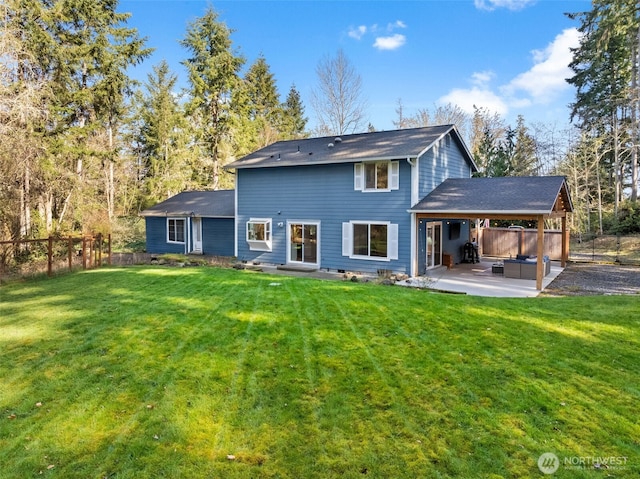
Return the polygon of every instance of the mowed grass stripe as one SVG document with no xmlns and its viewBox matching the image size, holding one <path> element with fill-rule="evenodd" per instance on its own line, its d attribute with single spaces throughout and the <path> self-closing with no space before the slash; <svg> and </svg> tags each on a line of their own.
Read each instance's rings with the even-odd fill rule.
<svg viewBox="0 0 640 479">
<path fill-rule="evenodd" d="M 248 477 L 537 477 L 540 473 L 535 462 L 542 452 L 554 452 L 560 456 L 628 456 L 627 469 L 612 471 L 616 477 L 635 477 L 640 473 L 637 412 L 640 378 L 640 300 L 634 297 L 552 298 L 513 300 L 452 296 L 372 285 L 322 281 L 207 268 L 136 267 L 105 269 L 0 287 L 0 460 L 3 477 L 14 478 L 45 474 L 54 477 L 207 477 L 243 478 Z M 601 477 L 602 470 L 559 470 L 555 477 Z"/>
</svg>

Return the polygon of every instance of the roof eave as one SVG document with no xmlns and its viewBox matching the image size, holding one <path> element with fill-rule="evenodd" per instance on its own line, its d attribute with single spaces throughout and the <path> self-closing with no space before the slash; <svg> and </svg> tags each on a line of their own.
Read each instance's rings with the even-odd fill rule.
<svg viewBox="0 0 640 479">
<path fill-rule="evenodd" d="M 478 217 L 480 218 L 491 217 L 491 215 L 506 215 L 515 216 L 519 215 L 536 216 L 550 215 L 552 212 L 548 210 L 483 210 L 453 210 L 431 209 L 411 209 L 407 212 L 417 214 L 427 214 L 440 215 L 447 214 L 459 216 L 462 215 L 469 215 L 469 217 Z"/>
<path fill-rule="evenodd" d="M 197 213 L 190 211 L 144 211 L 140 213 L 139 212 L 139 216 L 146 217 L 189 217 L 204 218 L 227 219 L 232 219 L 235 217 L 232 215 L 210 215 Z"/>
<path fill-rule="evenodd" d="M 428 151 L 433 148 L 436 143 L 440 141 L 448 134 L 453 131 L 457 138 L 458 143 L 461 147 L 463 151 L 466 155 L 469 162 L 471 166 L 472 172 L 478 172 L 479 170 L 473 158 L 473 156 L 469 150 L 465 142 L 463 141 L 461 136 L 455 125 L 451 125 L 450 128 L 445 131 L 426 147 L 417 155 L 417 159 L 421 157 Z"/>
<path fill-rule="evenodd" d="M 234 169 L 267 168 L 298 166 L 312 166 L 338 164 L 345 164 L 366 162 L 387 161 L 397 161 L 404 160 L 407 158 L 415 158 L 421 155 L 417 155 L 414 153 L 407 153 L 409 154 L 404 154 L 389 156 L 354 157 L 333 160 L 331 161 L 302 161 L 298 162 L 292 161 L 284 161 L 276 163 L 271 163 L 263 164 L 259 162 L 253 163 L 255 164 L 233 166 L 233 163 L 223 167 L 226 169 Z"/>
</svg>

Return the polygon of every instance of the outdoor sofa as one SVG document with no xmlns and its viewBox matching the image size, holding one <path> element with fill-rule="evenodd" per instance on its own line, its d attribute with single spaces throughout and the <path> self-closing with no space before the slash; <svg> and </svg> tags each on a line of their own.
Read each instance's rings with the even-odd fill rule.
<svg viewBox="0 0 640 479">
<path fill-rule="evenodd" d="M 503 276 L 508 278 L 525 279 L 529 279 L 536 280 L 537 257 L 532 257 L 519 255 L 514 259 L 507 259 L 503 260 L 504 268 Z M 543 256 L 543 276 L 547 276 L 550 272 L 550 261 L 548 256 Z"/>
</svg>

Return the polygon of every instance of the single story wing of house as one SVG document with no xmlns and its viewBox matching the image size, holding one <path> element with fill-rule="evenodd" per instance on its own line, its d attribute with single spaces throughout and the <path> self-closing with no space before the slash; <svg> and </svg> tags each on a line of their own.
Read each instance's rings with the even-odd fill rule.
<svg viewBox="0 0 640 479">
<path fill-rule="evenodd" d="M 221 190 L 217 191 L 184 191 L 140 213 L 145 218 L 146 232 L 146 248 L 149 253 L 205 254 L 219 256 L 234 256 L 235 202 L 235 190 Z"/>
</svg>

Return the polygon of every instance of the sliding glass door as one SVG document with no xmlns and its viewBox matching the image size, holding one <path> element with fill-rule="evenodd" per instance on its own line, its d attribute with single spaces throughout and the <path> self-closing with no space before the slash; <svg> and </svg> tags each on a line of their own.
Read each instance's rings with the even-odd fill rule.
<svg viewBox="0 0 640 479">
<path fill-rule="evenodd" d="M 288 260 L 289 263 L 296 263 L 307 264 L 311 266 L 319 266 L 318 254 L 319 222 L 293 222 L 289 223 L 288 236 L 289 251 Z"/>
</svg>

